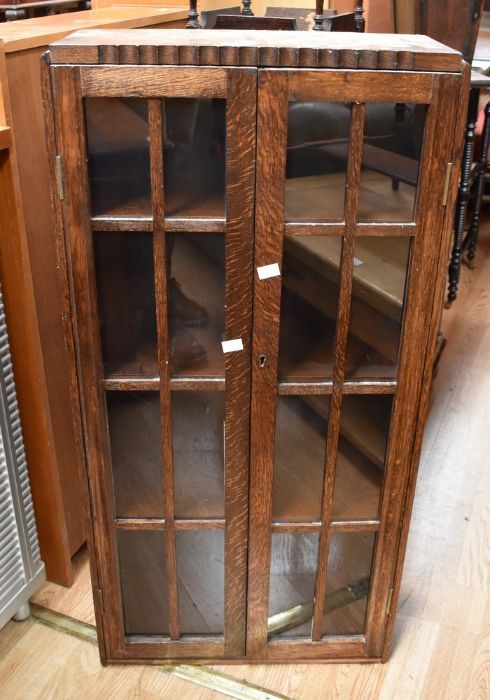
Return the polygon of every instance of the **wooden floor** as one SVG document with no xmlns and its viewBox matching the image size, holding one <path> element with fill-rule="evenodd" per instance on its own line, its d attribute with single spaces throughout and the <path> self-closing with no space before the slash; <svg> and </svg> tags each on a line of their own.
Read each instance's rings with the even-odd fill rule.
<svg viewBox="0 0 490 700">
<path fill-rule="evenodd" d="M 488 213 L 482 233 L 477 270 L 463 269 L 460 295 L 457 303 L 444 316 L 444 330 L 448 341 L 434 385 L 432 406 L 425 438 L 392 655 L 387 665 L 345 665 L 224 666 L 215 668 L 239 681 L 244 680 L 270 690 L 261 698 L 283 696 L 300 700 L 327 700 L 331 698 L 453 700 L 490 698 L 490 485 L 489 470 L 490 436 L 490 217 Z M 29 621 L 9 624 L 0 633 L 0 697 L 23 700 L 42 698 L 158 698 L 201 700 L 224 697 L 222 693 L 202 687 L 150 667 L 101 668 L 95 646 Z M 82 555 L 77 562 L 79 573 L 71 591 L 48 583 L 36 596 L 37 602 L 93 623 L 87 564 Z M 260 697 L 245 687 L 239 695 L 240 683 L 227 693 L 233 697 Z"/>
</svg>

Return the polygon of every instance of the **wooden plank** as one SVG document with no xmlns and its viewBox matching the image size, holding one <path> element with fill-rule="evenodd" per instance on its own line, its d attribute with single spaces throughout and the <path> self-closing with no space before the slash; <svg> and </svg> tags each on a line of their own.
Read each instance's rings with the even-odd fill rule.
<svg viewBox="0 0 490 700">
<path fill-rule="evenodd" d="M 242 338 L 244 350 L 225 355 L 226 382 L 225 436 L 225 656 L 240 656 L 245 654 L 247 570 L 250 404 L 252 308 L 255 171 L 257 84 L 257 72 L 252 69 L 228 72 L 226 147 L 226 208 L 225 295 L 226 299 L 225 332 L 226 340 Z"/>
<path fill-rule="evenodd" d="M 336 327 L 335 350 L 335 358 L 333 374 L 333 390 L 329 413 L 322 504 L 322 528 L 320 536 L 318 564 L 315 588 L 315 599 L 312 629 L 312 641 L 319 642 L 322 635 L 323 613 L 323 606 L 326 593 L 329 538 L 329 527 L 333 504 L 333 495 L 340 423 L 340 414 L 342 402 L 342 386 L 344 381 L 353 275 L 357 209 L 358 209 L 364 127 L 364 105 L 353 104 L 349 140 L 349 153 L 347 171 L 347 187 L 344 213 L 346 225 L 342 248 L 340 272 L 340 284 Z"/>
<path fill-rule="evenodd" d="M 97 64 L 102 57 L 102 62 L 118 63 L 127 59 L 128 53 L 124 47 L 133 46 L 141 47 L 132 60 L 150 62 L 178 65 L 231 65 L 275 67 L 342 68 L 355 69 L 367 66 L 378 70 L 387 67 L 386 56 L 390 55 L 389 67 L 401 71 L 412 70 L 461 72 L 460 54 L 426 37 L 403 35 L 320 32 L 269 31 L 217 30 L 200 29 L 199 33 L 170 29 L 164 35 L 150 30 L 142 33 L 137 30 L 129 32 L 96 30 L 78 32 L 52 45 L 52 62 L 59 63 Z M 99 56 L 98 46 L 105 46 L 103 54 Z M 149 47 L 157 47 L 158 51 L 150 51 Z"/>
<path fill-rule="evenodd" d="M 50 184 L 54 185 L 55 160 L 48 158 L 47 144 L 52 143 L 51 122 L 44 117 L 43 108 L 42 66 L 39 50 L 32 50 L 17 54 L 8 54 L 4 87 L 10 91 L 11 113 L 10 118 L 15 146 L 13 155 L 19 182 L 22 208 L 29 250 L 29 273 L 33 284 L 49 407 L 49 413 L 53 428 L 54 461 L 49 464 L 50 480 L 58 480 L 61 490 L 61 514 L 52 525 L 53 529 L 66 532 L 67 544 L 63 557 L 65 561 L 63 569 L 56 571 L 49 566 L 48 573 L 51 579 L 67 585 L 71 585 L 72 577 L 70 558 L 85 541 L 85 525 L 80 505 L 83 499 L 78 475 L 84 460 L 80 437 L 79 402 L 74 355 L 70 352 L 73 345 L 71 322 L 71 308 L 65 280 L 66 274 L 61 229 L 59 221 L 59 195 L 55 186 L 50 193 Z M 38 502 L 37 506 L 47 520 L 55 515 L 55 510 Z M 45 487 L 41 498 L 55 491 L 52 483 L 51 488 Z M 50 561 L 53 550 L 46 548 L 46 559 Z"/>
<path fill-rule="evenodd" d="M 176 551 L 174 525 L 174 485 L 173 462 L 172 409 L 169 381 L 170 369 L 168 311 L 168 287 L 167 270 L 168 270 L 164 232 L 165 209 L 164 198 L 164 161 L 162 100 L 152 98 L 148 103 L 148 110 L 150 149 L 150 166 L 153 220 L 153 243 L 158 349 L 158 359 L 160 383 L 161 440 L 163 464 L 163 492 L 166 538 L 166 562 L 169 630 L 172 641 L 179 639 L 179 614 L 178 607 Z"/>
<path fill-rule="evenodd" d="M 328 71 L 329 79 L 324 81 L 319 81 L 319 76 L 328 72 L 319 70 L 297 70 L 289 72 L 289 79 L 290 99 L 295 100 L 335 101 L 341 95 L 344 102 L 405 102 L 426 104 L 431 101 L 433 77 L 430 73 L 424 73 L 376 72 L 370 72 L 346 70 Z"/>
<path fill-rule="evenodd" d="M 228 72 L 225 68 L 215 67 L 209 68 L 195 67 L 189 68 L 177 66 L 168 67 L 154 66 L 142 66 L 138 67 L 126 66 L 100 66 L 98 67 L 83 67 L 81 71 L 82 89 L 84 97 L 123 97 L 130 94 L 134 97 L 169 97 L 202 98 L 207 97 L 222 98 L 226 96 Z"/>
<path fill-rule="evenodd" d="M 0 38 L 3 42 L 6 53 L 18 52 L 37 47 L 44 47 L 54 41 L 59 40 L 73 32 L 84 28 L 103 27 L 117 29 L 143 27 L 167 23 L 171 24 L 187 17 L 188 8 L 184 5 L 174 7 L 164 6 L 157 7 L 135 6 L 128 5 L 110 7 L 99 10 L 91 10 L 47 16 L 2 23 L 0 27 Z"/>
<path fill-rule="evenodd" d="M 340 532 L 364 532 L 377 531 L 379 528 L 379 520 L 352 520 L 348 521 L 332 520 L 330 524 L 330 531 L 335 533 Z M 321 521 L 301 522 L 282 522 L 274 521 L 272 525 L 272 533 L 286 533 L 284 532 L 296 533 L 321 532 L 322 525 Z"/>
<path fill-rule="evenodd" d="M 329 380 L 327 381 L 310 381 L 306 382 L 286 381 L 279 381 L 277 389 L 279 395 L 327 395 L 333 393 L 333 381 Z M 372 381 L 362 380 L 358 381 L 354 380 L 345 380 L 343 387 L 343 394 L 363 394 L 368 395 L 391 394 L 395 393 L 396 387 L 396 380 L 388 380 Z"/>
<path fill-rule="evenodd" d="M 267 642 L 272 505 L 272 485 L 274 461 L 274 446 L 281 281 L 279 276 L 260 281 L 256 279 L 254 287 L 254 322 L 252 352 L 252 399 L 250 467 L 251 480 L 250 497 L 250 523 L 247 643 L 247 654 L 257 658 L 264 653 Z M 258 118 L 257 123 L 257 174 L 255 264 L 259 266 L 282 261 L 286 148 L 287 134 L 287 76 L 281 72 L 262 71 L 259 78 Z M 267 359 L 265 365 L 261 366 L 259 358 L 263 354 Z"/>
<path fill-rule="evenodd" d="M 58 475 L 52 468 L 56 463 L 55 440 L 49 406 L 30 265 L 28 242 L 22 205 L 15 143 L 0 153 L 0 218 L 2 222 L 2 240 L 0 250 L 0 277 L 9 333 L 9 338 L 26 453 L 29 467 L 31 488 L 35 513 L 44 514 L 47 507 L 51 517 L 38 517 L 37 527 L 41 551 L 49 575 L 55 577 L 57 581 L 69 584 L 72 580 L 68 535 L 66 527 L 62 489 Z M 11 111 L 4 53 L 0 45 L 0 123 L 5 124 L 11 120 Z"/>
<path fill-rule="evenodd" d="M 414 235 L 416 227 L 414 223 L 377 222 L 375 223 L 357 223 L 356 236 L 389 236 L 393 237 L 400 236 Z M 314 236 L 312 235 L 324 236 L 328 235 L 335 236 L 342 235 L 344 228 L 344 223 L 339 224 L 323 222 L 297 222 L 288 221 L 285 225 L 285 231 L 286 235 L 304 236 Z M 312 176 L 320 178 L 323 176 Z"/>
</svg>

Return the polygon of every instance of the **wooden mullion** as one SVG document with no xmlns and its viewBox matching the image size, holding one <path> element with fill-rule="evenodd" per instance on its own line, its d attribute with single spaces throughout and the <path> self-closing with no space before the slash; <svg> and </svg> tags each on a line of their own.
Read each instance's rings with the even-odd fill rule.
<svg viewBox="0 0 490 700">
<path fill-rule="evenodd" d="M 191 377 L 181 376 L 172 376 L 170 379 L 170 390 L 187 391 L 225 391 L 226 387 L 226 381 L 225 377 L 199 376 Z"/>
<path fill-rule="evenodd" d="M 304 236 L 310 236 L 315 235 L 324 236 L 328 235 L 337 236 L 344 234 L 345 224 L 342 222 L 313 222 L 287 221 L 285 224 L 285 235 Z"/>
<path fill-rule="evenodd" d="M 245 654 L 247 607 L 247 577 L 249 486 L 251 354 L 254 219 L 256 130 L 257 74 L 255 69 L 229 70 L 227 74 L 226 134 L 226 225 L 225 248 L 225 335 L 227 340 L 242 339 L 243 350 L 225 355 L 226 387 L 225 405 L 224 466 L 225 490 L 225 598 L 224 621 L 225 657 L 238 656 Z"/>
<path fill-rule="evenodd" d="M 195 518 L 193 519 L 175 519 L 174 524 L 175 530 L 220 530 L 225 529 L 226 521 L 224 518 L 210 518 L 206 519 L 202 518 Z"/>
<path fill-rule="evenodd" d="M 251 425 L 250 468 L 251 479 L 250 502 L 248 611 L 247 634 L 247 654 L 254 657 L 263 656 L 267 647 L 270 564 L 272 527 L 272 491 L 274 455 L 281 287 L 280 276 L 261 281 L 254 275 L 254 319 L 252 353 L 252 377 L 253 383 Z M 282 261 L 284 226 L 284 205 L 288 104 L 288 76 L 286 72 L 259 70 L 257 134 L 256 238 L 254 267 Z M 266 363 L 261 365 L 259 358 L 262 354 L 266 356 Z"/>
<path fill-rule="evenodd" d="M 172 414 L 170 386 L 169 351 L 168 294 L 167 264 L 164 227 L 165 215 L 164 201 L 163 122 L 162 100 L 158 99 L 149 99 L 148 104 L 150 144 L 150 162 L 153 220 L 153 243 L 158 345 L 158 358 L 160 382 L 161 442 L 162 442 L 164 501 L 167 561 L 169 633 L 172 640 L 179 640 L 177 576 L 174 520 L 173 446 L 172 441 Z"/>
<path fill-rule="evenodd" d="M 333 393 L 334 385 L 332 380 L 313 382 L 299 382 L 283 380 L 278 383 L 278 395 L 329 395 Z M 396 380 L 381 380 L 377 381 L 351 380 L 345 380 L 343 387 L 343 394 L 365 394 L 370 395 L 391 394 L 395 393 L 397 384 Z"/>
<path fill-rule="evenodd" d="M 330 522 L 330 532 L 376 532 L 379 528 L 379 519 L 371 520 L 356 520 L 348 521 L 334 520 Z M 285 522 L 275 521 L 272 525 L 272 532 L 277 533 L 301 533 L 316 532 L 320 533 L 322 529 L 322 525 L 321 521 L 302 522 Z"/>
<path fill-rule="evenodd" d="M 92 226 L 94 231 L 102 232 L 115 231 L 146 232 L 151 232 L 153 229 L 153 217 L 144 215 L 140 216 L 120 216 L 107 214 L 92 217 Z M 166 232 L 187 233 L 224 233 L 226 228 L 226 221 L 224 217 L 205 218 L 203 217 L 167 217 L 165 221 L 165 228 Z"/>
<path fill-rule="evenodd" d="M 360 222 L 357 224 L 356 235 L 358 237 L 365 237 L 381 236 L 398 237 L 415 236 L 417 229 L 417 225 L 413 222 L 405 223 L 387 222 L 365 223 Z"/>
<path fill-rule="evenodd" d="M 143 378 L 133 377 L 114 377 L 108 376 L 103 379 L 103 385 L 106 391 L 158 391 L 160 387 L 160 377 Z"/>
<path fill-rule="evenodd" d="M 167 232 L 184 233 L 225 233 L 226 229 L 226 217 L 211 217 L 207 218 L 201 217 L 167 217 L 165 223 L 165 228 Z"/>
<path fill-rule="evenodd" d="M 116 529 L 120 530 L 143 531 L 165 531 L 165 518 L 159 518 L 151 519 L 147 518 L 116 518 L 115 523 Z"/>
<path fill-rule="evenodd" d="M 355 246 L 356 220 L 358 205 L 364 129 L 364 104 L 354 103 L 352 107 L 349 141 L 349 148 L 345 205 L 345 233 L 343 239 L 339 277 L 339 293 L 337 314 L 332 398 L 329 411 L 322 505 L 321 526 L 312 629 L 312 640 L 316 642 L 320 641 L 322 632 L 323 608 L 327 582 L 327 576 L 329 541 L 329 530 L 332 513 L 341 410 L 346 360 L 353 275 L 353 266 Z"/>
<path fill-rule="evenodd" d="M 115 519 L 115 523 L 116 529 L 125 530 L 137 530 L 144 531 L 153 530 L 166 531 L 166 518 L 149 518 L 125 517 Z M 220 530 L 225 528 L 225 519 L 221 518 L 209 519 L 197 519 L 175 519 L 173 524 L 174 530 Z"/>
<path fill-rule="evenodd" d="M 99 232 L 125 231 L 134 232 L 151 232 L 153 229 L 153 222 L 152 217 L 145 216 L 131 217 L 121 217 L 106 215 L 108 216 L 94 216 L 91 220 L 93 230 Z"/>
<path fill-rule="evenodd" d="M 104 389 L 114 391 L 158 391 L 160 387 L 160 377 L 146 377 L 146 378 L 134 376 L 129 377 L 106 376 L 103 381 Z M 224 377 L 179 377 L 174 376 L 169 378 L 169 385 L 171 390 L 182 391 L 224 391 L 226 384 Z"/>
<path fill-rule="evenodd" d="M 356 236 L 387 236 L 394 237 L 415 235 L 416 231 L 416 224 L 413 222 L 402 223 L 394 222 L 366 222 L 362 223 L 357 223 Z M 285 231 L 286 235 L 304 236 L 325 236 L 329 235 L 334 236 L 342 235 L 344 233 L 345 223 L 311 222 L 286 222 L 285 227 Z"/>
</svg>

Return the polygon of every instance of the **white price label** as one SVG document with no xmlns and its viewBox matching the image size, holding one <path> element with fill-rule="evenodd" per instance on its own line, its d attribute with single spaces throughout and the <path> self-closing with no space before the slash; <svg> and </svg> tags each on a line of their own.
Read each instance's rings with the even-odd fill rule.
<svg viewBox="0 0 490 700">
<path fill-rule="evenodd" d="M 257 268 L 258 276 L 260 280 L 264 280 L 273 277 L 280 276 L 280 269 L 278 263 L 274 263 L 266 265 Z"/>
<path fill-rule="evenodd" d="M 223 353 L 236 352 L 244 349 L 242 339 L 238 338 L 239 339 L 234 339 L 225 341 L 221 341 Z"/>
</svg>

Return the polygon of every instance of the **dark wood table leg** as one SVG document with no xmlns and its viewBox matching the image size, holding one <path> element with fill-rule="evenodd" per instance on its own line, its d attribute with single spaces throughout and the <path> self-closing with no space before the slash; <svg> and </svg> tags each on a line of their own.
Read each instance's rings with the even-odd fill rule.
<svg viewBox="0 0 490 700">
<path fill-rule="evenodd" d="M 242 11 L 241 9 L 241 14 L 247 16 L 254 16 L 254 14 L 251 8 L 251 4 L 252 4 L 251 0 L 243 0 Z"/>
<path fill-rule="evenodd" d="M 475 132 L 478 113 L 479 93 L 479 87 L 471 88 L 469 101 L 468 116 L 466 127 L 460 182 L 455 213 L 454 236 L 454 242 L 449 267 L 449 284 L 446 308 L 448 308 L 457 297 L 462 255 L 464 230 L 466 215 L 470 192 L 470 176 L 473 159 Z"/>
<path fill-rule="evenodd" d="M 466 241 L 467 251 L 467 263 L 470 268 L 475 268 L 476 246 L 477 246 L 480 224 L 480 218 L 485 181 L 485 176 L 488 163 L 488 152 L 490 137 L 490 102 L 488 102 L 485 108 L 485 112 L 484 123 L 482 132 L 481 147 L 478 162 L 478 173 L 476 179 L 473 211 Z"/>
<path fill-rule="evenodd" d="M 200 13 L 197 10 L 197 0 L 190 0 L 189 5 L 188 21 L 185 28 L 192 29 L 197 29 L 201 28 L 198 18 Z"/>
</svg>

